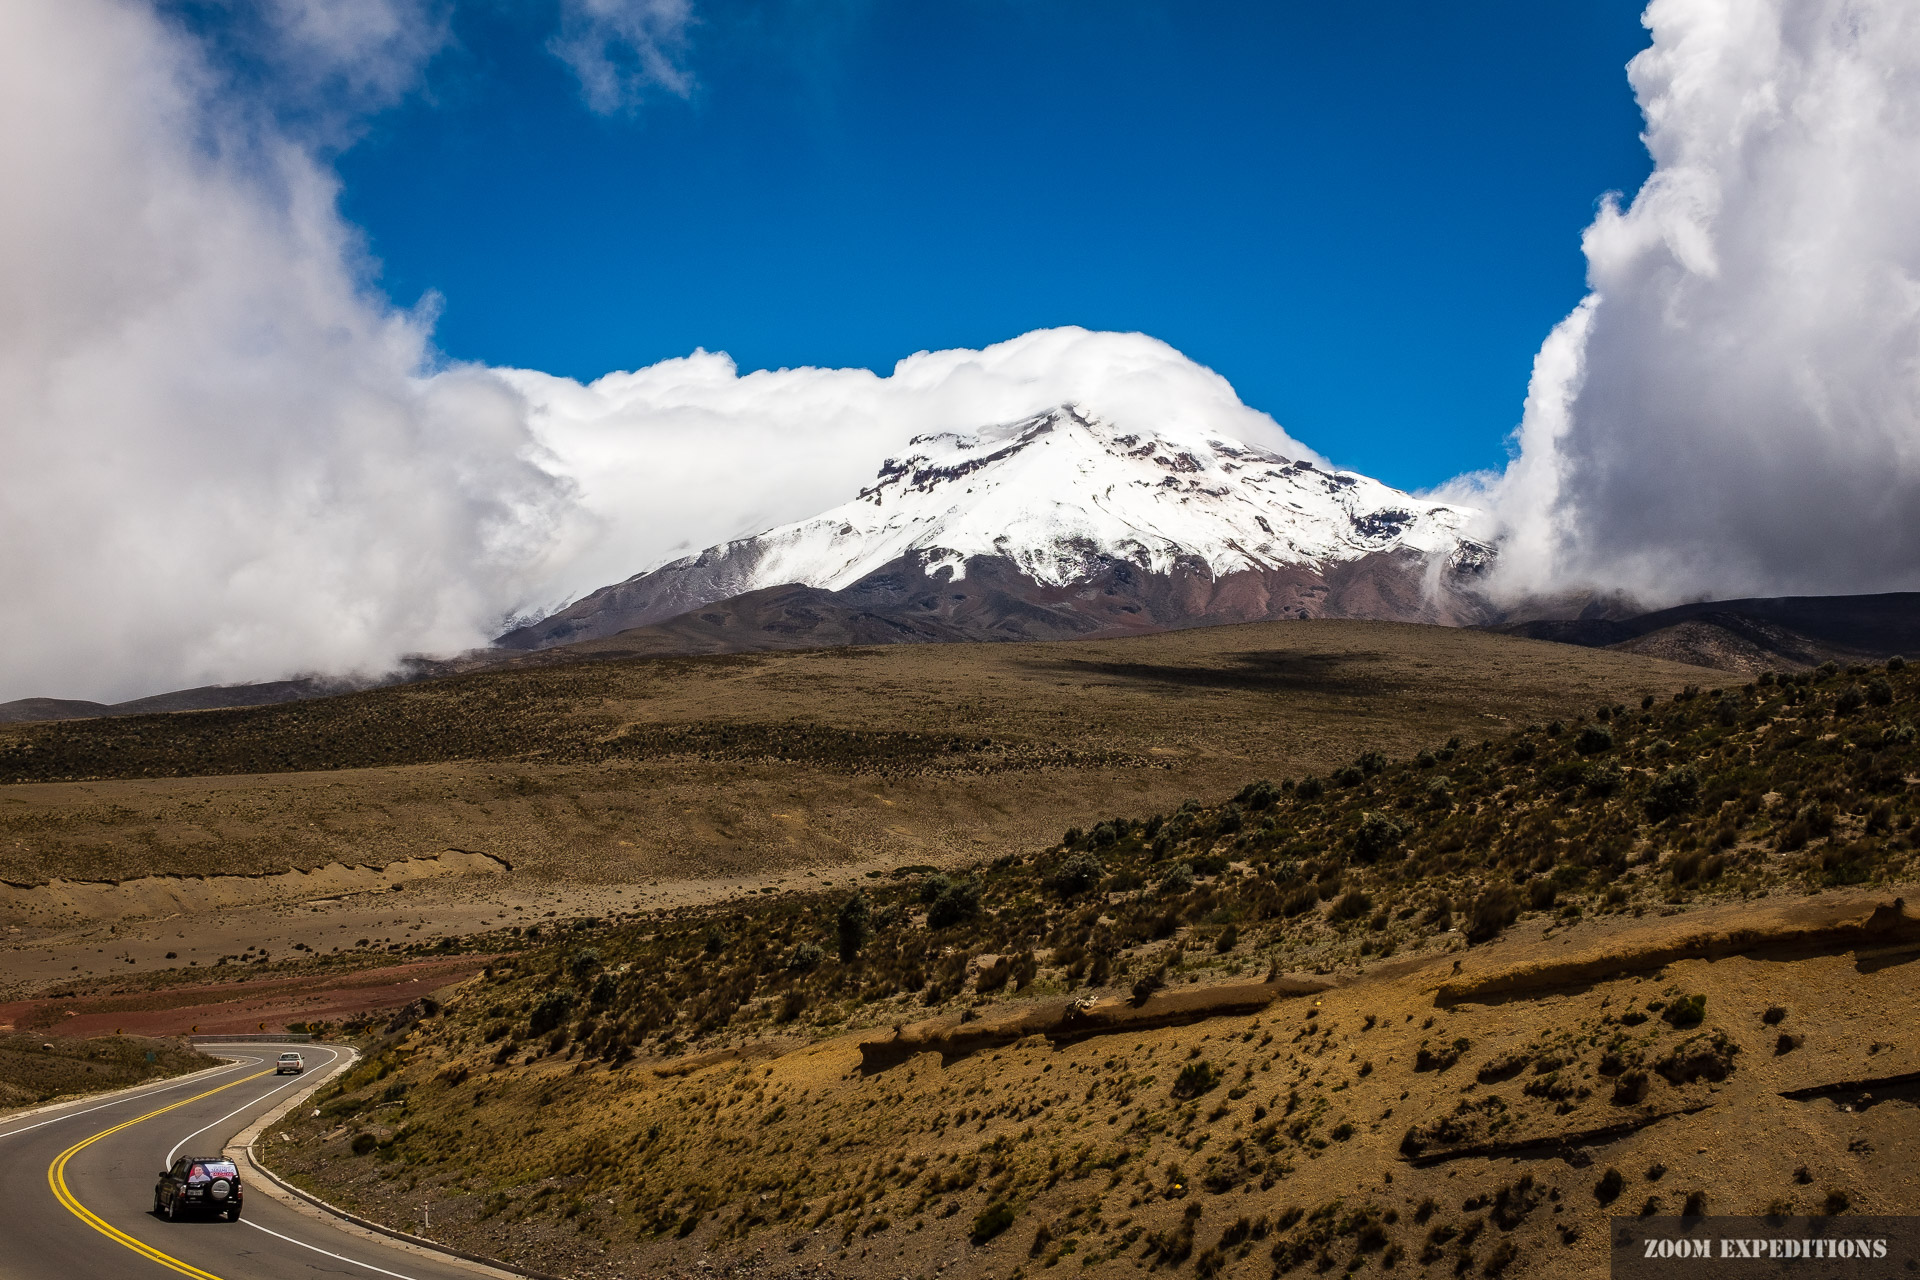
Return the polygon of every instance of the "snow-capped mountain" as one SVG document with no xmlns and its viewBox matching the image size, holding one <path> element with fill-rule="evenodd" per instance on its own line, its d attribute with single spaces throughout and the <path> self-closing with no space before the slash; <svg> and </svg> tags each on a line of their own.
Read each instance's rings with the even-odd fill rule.
<svg viewBox="0 0 1920 1280">
<path fill-rule="evenodd" d="M 918 436 L 853 500 L 819 515 L 669 563 L 602 590 L 501 641 L 525 649 L 605 636 L 769 589 L 797 586 L 842 599 L 851 608 L 885 613 L 914 605 L 920 621 L 978 614 L 981 591 L 1003 597 L 991 612 L 1008 638 L 1144 629 L 1263 617 L 1382 616 L 1457 621 L 1458 609 L 1436 585 L 1478 570 L 1492 553 L 1466 533 L 1477 513 L 1465 507 L 1419 500 L 1366 477 L 1189 430 L 1120 430 L 1079 405 L 1065 405 L 1017 422 L 970 432 Z M 1004 626 L 1008 591 L 1049 614 L 1078 614 L 1062 626 Z M 1066 602 L 1090 584 L 1138 604 L 1104 620 Z M 1365 601 L 1343 601 L 1340 579 Z"/>
</svg>

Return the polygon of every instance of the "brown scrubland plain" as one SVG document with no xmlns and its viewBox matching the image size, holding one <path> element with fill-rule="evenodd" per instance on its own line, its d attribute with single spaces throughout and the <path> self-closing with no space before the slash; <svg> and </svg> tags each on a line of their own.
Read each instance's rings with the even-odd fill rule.
<svg viewBox="0 0 1920 1280">
<path fill-rule="evenodd" d="M 354 1038 L 365 1059 L 264 1140 L 261 1158 L 334 1203 L 437 1238 L 553 1276 L 1036 1277 L 1044 1274 L 1589 1276 L 1605 1270 L 1609 1214 L 1920 1212 L 1920 898 L 1920 675 L 1900 662 L 1755 678 L 1472 632 L 1319 621 L 1221 628 L 1113 642 L 912 648 L 613 662 L 490 673 L 288 707 L 20 728 L 0 736 L 12 961 L 29 959 L 74 1009 L 185 1010 L 180 984 L 278 981 L 435 954 L 453 983 L 398 1008 L 329 1000 L 320 1034 Z M 139 948 L 213 943 L 230 950 L 192 973 Z M 124 869 L 119 887 L 46 882 L 89 874 L 90 856 Z M 190 918 L 198 893 L 225 894 L 220 911 Z M 117 946 L 124 974 L 82 967 Z"/>
<path fill-rule="evenodd" d="M 1709 673 L 1643 658 L 1448 628 L 1365 622 L 1306 621 L 1217 627 L 1104 642 L 920 645 L 766 654 L 543 663 L 293 704 L 0 727 L 0 998 L 19 998 L 74 979 L 123 981 L 222 964 L 278 965 L 309 954 L 384 953 L 548 916 L 597 915 L 813 887 L 903 865 L 954 866 L 1040 845 L 1102 816 L 1215 798 L 1253 778 L 1323 770 L 1361 750 L 1499 733 L 1601 698 L 1670 692 Z"/>
<path fill-rule="evenodd" d="M 1324 775 L 1250 781 L 1226 801 L 1112 818 L 955 874 L 904 868 L 834 892 L 752 899 L 548 931 L 368 1044 L 368 1058 L 288 1128 L 272 1159 L 327 1198 L 406 1227 L 427 1203 L 440 1238 L 549 1272 L 582 1275 L 1033 1276 L 1051 1269 L 1257 1277 L 1329 1273 L 1577 1277 L 1604 1271 L 1609 1215 L 1914 1213 L 1920 1152 L 1920 915 L 1909 898 L 1920 866 L 1920 674 L 1892 662 L 1596 705 L 1486 742 L 1445 741 L 1399 757 L 1363 751 Z"/>
<path fill-rule="evenodd" d="M 1456 735 L 1479 739 L 1607 697 L 1635 699 L 1713 677 L 1693 667 L 1449 628 L 1365 622 L 1303 621 L 1206 628 L 1108 642 L 937 645 L 603 662 L 477 674 L 279 706 L 0 727 L 0 879 L 13 883 L 272 873 L 337 863 L 378 865 L 458 849 L 494 855 L 532 877 L 616 885 L 670 879 L 755 881 L 810 868 L 979 858 L 1053 839 L 1067 825 L 1231 791 L 1249 778 L 1322 771 L 1364 749 L 1395 751 Z"/>
</svg>

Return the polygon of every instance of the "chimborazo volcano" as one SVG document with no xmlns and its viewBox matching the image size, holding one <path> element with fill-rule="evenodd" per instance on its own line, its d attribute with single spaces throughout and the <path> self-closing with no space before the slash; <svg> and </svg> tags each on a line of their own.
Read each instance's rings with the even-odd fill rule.
<svg viewBox="0 0 1920 1280">
<path fill-rule="evenodd" d="M 538 649 L 664 626 L 672 640 L 698 650 L 963 640 L 1032 640 L 1124 634 L 1216 623 L 1311 617 L 1358 617 L 1459 624 L 1481 621 L 1485 611 L 1468 588 L 1494 552 L 1466 533 L 1478 514 L 1470 508 L 1421 500 L 1368 478 L 1191 429 L 1123 430 L 1070 403 L 1006 425 L 922 436 L 882 465 L 873 484 L 836 509 L 647 570 L 500 638 L 504 648 Z"/>
</svg>

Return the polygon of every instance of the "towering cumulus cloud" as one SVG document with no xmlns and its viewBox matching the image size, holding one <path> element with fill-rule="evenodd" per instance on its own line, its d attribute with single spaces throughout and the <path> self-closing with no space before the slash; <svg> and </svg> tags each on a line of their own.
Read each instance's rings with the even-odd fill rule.
<svg viewBox="0 0 1920 1280">
<path fill-rule="evenodd" d="M 127 696 L 202 682 L 383 670 L 406 651 L 457 649 L 486 639 L 507 608 L 543 581 L 574 511 L 568 484 L 542 468 L 519 395 L 486 370 L 429 368 L 429 316 L 399 312 L 365 289 L 354 237 L 335 212 L 335 179 L 274 110 L 249 106 L 244 87 L 217 76 L 199 43 L 144 5 L 117 0 L 0 5 L 0 319 L 0 591 L 8 617 L 0 695 Z M 431 7 L 362 0 L 331 9 L 285 2 L 282 44 L 262 57 L 300 60 L 305 80 L 324 87 L 350 77 L 370 100 L 388 100 L 438 37 L 402 34 Z"/>
<path fill-rule="evenodd" d="M 912 355 L 890 373 L 808 368 L 739 374 L 727 356 L 703 352 L 584 384 L 536 373 L 436 364 L 427 311 L 401 312 L 370 288 L 354 232 L 336 213 L 337 180 L 321 156 L 410 89 L 447 34 L 447 6 L 437 0 L 267 0 L 197 34 L 133 0 L 0 5 L 0 280 L 0 594 L 9 612 L 0 696 L 126 697 L 194 684 L 389 670 L 407 652 L 448 653 L 487 641 L 513 611 L 551 605 L 685 551 L 845 502 L 913 434 L 1012 420 L 1071 399 L 1144 426 L 1182 421 L 1321 462 L 1237 397 L 1224 379 L 1147 336 L 1049 329 L 988 348 Z M 552 50 L 579 73 L 591 108 L 629 109 L 645 89 L 683 93 L 692 82 L 675 69 L 691 11 L 677 0 L 566 0 Z"/>
<path fill-rule="evenodd" d="M 1591 295 L 1550 337 L 1538 357 L 1515 462 L 1488 494 L 1506 522 L 1505 581 L 1517 588 L 1587 585 L 1624 588 L 1651 600 L 1772 593 L 1827 593 L 1920 588 L 1920 7 L 1907 0 L 1654 0 L 1644 16 L 1654 43 L 1629 66 L 1657 169 L 1626 210 L 1608 202 L 1585 236 Z"/>
</svg>

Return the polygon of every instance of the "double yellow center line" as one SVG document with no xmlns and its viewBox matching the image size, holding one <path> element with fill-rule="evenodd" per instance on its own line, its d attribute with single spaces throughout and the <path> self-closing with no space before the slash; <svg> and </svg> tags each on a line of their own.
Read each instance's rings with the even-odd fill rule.
<svg viewBox="0 0 1920 1280">
<path fill-rule="evenodd" d="M 48 1182 L 57 1200 L 80 1220 L 117 1243 L 171 1270 L 198 1280 L 221 1280 L 221 1278 L 168 1255 L 110 1225 L 78 1201 L 66 1184 L 65 1169 L 72 1158 L 96 1142 L 158 1116 L 269 1074 L 267 1069 L 174 1103 L 94 1134 L 63 1151 L 48 1168 Z"/>
</svg>

